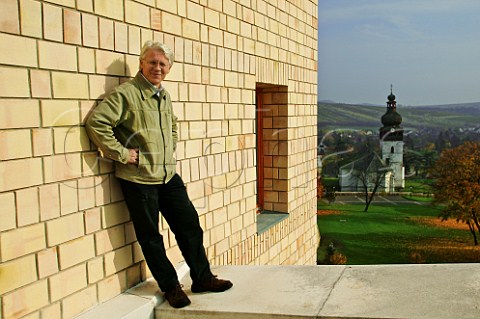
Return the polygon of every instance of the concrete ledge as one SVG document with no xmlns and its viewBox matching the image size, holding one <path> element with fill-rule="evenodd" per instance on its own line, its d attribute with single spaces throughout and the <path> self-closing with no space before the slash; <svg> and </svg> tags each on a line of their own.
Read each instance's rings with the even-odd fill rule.
<svg viewBox="0 0 480 319">
<path fill-rule="evenodd" d="M 163 295 L 160 291 L 156 282 L 152 277 L 146 281 L 141 283 L 112 299 L 102 304 L 96 306 L 75 318 L 76 319 L 98 319 L 102 318 L 109 319 L 155 319 L 154 308 L 165 301 Z M 181 279 L 187 275 L 189 270 L 187 264 L 183 263 L 176 267 L 178 276 Z"/>
<path fill-rule="evenodd" d="M 77 317 L 75 319 L 97 319 L 101 318 L 122 319 L 154 319 L 154 308 L 162 303 L 164 300 L 159 291 L 158 286 L 154 280 L 150 279 L 142 283 L 122 294 L 108 301 L 93 308 Z"/>
<path fill-rule="evenodd" d="M 214 268 L 214 272 L 221 278 L 231 279 L 235 287 L 223 293 L 192 294 L 189 288 L 192 282 L 186 276 L 182 282 L 192 302 L 190 306 L 180 309 L 174 309 L 165 303 L 158 306 L 155 313 L 157 319 L 205 319 L 214 318 L 231 319 L 316 318 L 357 318 L 381 319 L 385 318 L 412 319 L 449 319 L 456 318 L 469 319 L 480 318 L 480 264 L 443 264 L 439 265 L 386 265 L 364 266 L 225 266 Z"/>
<path fill-rule="evenodd" d="M 336 284 L 319 315 L 332 318 L 399 318 L 412 319 L 422 318 L 429 319 L 478 318 L 480 311 L 480 271 L 480 264 L 439 264 L 435 265 L 404 265 L 376 266 L 356 266 L 348 267 Z"/>
<path fill-rule="evenodd" d="M 275 318 L 292 319 L 304 318 L 333 319 L 357 319 L 361 318 L 376 319 L 449 319 L 457 318 L 470 319 L 479 318 L 480 308 L 480 264 L 438 264 L 434 265 L 383 265 L 361 266 L 224 266 L 212 268 L 220 278 L 231 279 L 235 287 L 223 293 L 193 294 L 190 289 L 191 283 L 188 273 L 188 267 L 182 265 L 177 271 L 192 302 L 190 306 L 176 310 L 165 303 L 156 283 L 153 279 L 148 280 L 107 302 L 97 306 L 75 319 L 96 319 L 100 318 L 117 319 L 231 319 L 271 319 Z"/>
<path fill-rule="evenodd" d="M 317 273 L 317 266 L 226 266 L 213 269 L 214 273 L 223 278 L 233 281 L 234 287 L 223 293 L 192 294 L 190 290 L 191 283 L 188 278 L 183 282 L 185 290 L 192 302 L 190 306 L 180 309 L 173 309 L 167 303 L 156 308 L 156 319 L 165 319 L 188 318 L 194 319 L 201 318 L 222 318 L 226 319 L 233 318 L 237 319 L 258 318 L 298 318 L 302 317 L 315 318 L 321 309 L 321 301 L 326 300 L 331 289 L 344 271 L 344 267 L 336 267 L 324 268 L 321 274 Z"/>
</svg>

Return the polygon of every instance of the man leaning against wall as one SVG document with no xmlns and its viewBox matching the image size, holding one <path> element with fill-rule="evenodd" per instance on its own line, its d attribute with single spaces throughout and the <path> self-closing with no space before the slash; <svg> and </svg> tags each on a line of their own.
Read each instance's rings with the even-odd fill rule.
<svg viewBox="0 0 480 319">
<path fill-rule="evenodd" d="M 174 62 L 174 55 L 171 49 L 159 42 L 147 41 L 141 50 L 139 70 L 135 77 L 129 81 L 118 86 L 93 110 L 86 122 L 86 129 L 91 140 L 97 145 L 103 157 L 115 160 L 115 174 L 119 181 L 134 227 L 137 239 L 142 249 L 146 262 L 165 297 L 171 306 L 179 309 L 192 303 L 182 289 L 175 268 L 167 257 L 162 237 L 158 225 L 160 212 L 168 223 L 189 268 L 192 281 L 191 291 L 195 293 L 206 292 L 220 292 L 230 289 L 233 285 L 230 281 L 219 279 L 212 274 L 203 243 L 203 231 L 200 225 L 197 212 L 190 200 L 181 177 L 175 172 L 176 166 L 174 155 L 177 139 L 177 119 L 173 112 L 172 102 L 169 94 L 162 85 Z"/>
</svg>

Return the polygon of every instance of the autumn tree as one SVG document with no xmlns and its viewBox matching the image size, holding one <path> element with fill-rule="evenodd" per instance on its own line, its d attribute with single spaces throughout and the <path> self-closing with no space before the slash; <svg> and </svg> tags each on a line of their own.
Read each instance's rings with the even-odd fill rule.
<svg viewBox="0 0 480 319">
<path fill-rule="evenodd" d="M 434 180 L 433 189 L 436 203 L 445 205 L 440 216 L 444 220 L 451 218 L 455 218 L 456 220 L 467 224 L 472 235 L 475 245 L 478 245 L 478 238 L 476 233 L 480 234 L 480 143 L 476 142 L 467 142 L 462 145 L 452 149 L 444 150 L 436 162 L 431 172 Z"/>
<path fill-rule="evenodd" d="M 317 198 L 320 199 L 323 197 L 323 194 L 325 190 L 324 186 L 321 179 L 321 174 L 317 174 Z"/>
</svg>

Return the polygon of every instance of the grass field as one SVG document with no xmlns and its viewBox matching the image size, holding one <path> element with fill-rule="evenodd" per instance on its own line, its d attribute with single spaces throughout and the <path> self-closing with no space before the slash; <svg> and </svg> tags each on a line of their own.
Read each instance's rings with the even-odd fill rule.
<svg viewBox="0 0 480 319">
<path fill-rule="evenodd" d="M 319 207 L 318 224 L 321 236 L 321 244 L 318 250 L 318 263 L 323 263 L 327 255 L 327 248 L 331 242 L 338 253 L 345 255 L 347 264 L 395 264 L 418 263 L 445 263 L 480 262 L 480 247 L 474 246 L 471 234 L 465 226 L 452 221 L 442 222 L 438 217 L 439 209 L 429 205 L 402 205 L 388 206 L 372 205 L 367 213 L 363 212 L 364 205 L 347 205 L 333 204 Z"/>
<path fill-rule="evenodd" d="M 406 179 L 405 182 L 405 186 L 404 191 L 407 192 L 419 193 L 423 193 L 427 194 L 432 192 L 431 187 L 431 185 L 432 181 L 427 179 Z"/>
</svg>

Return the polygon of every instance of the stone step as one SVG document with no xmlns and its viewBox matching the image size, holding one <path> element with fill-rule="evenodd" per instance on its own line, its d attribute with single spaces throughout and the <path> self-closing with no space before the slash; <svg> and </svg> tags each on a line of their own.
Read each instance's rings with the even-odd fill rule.
<svg viewBox="0 0 480 319">
<path fill-rule="evenodd" d="M 234 282 L 234 287 L 226 292 L 195 294 L 190 291 L 191 283 L 187 275 L 183 278 L 182 283 L 192 302 L 190 306 L 180 309 L 174 309 L 164 302 L 155 308 L 155 319 L 220 319 L 320 318 L 351 318 L 388 319 L 392 318 L 413 319 L 449 319 L 458 318 L 467 319 L 480 318 L 480 264 L 441 264 L 437 265 L 386 265 L 364 266 L 223 266 L 214 268 L 214 273 L 220 277 Z"/>
</svg>

